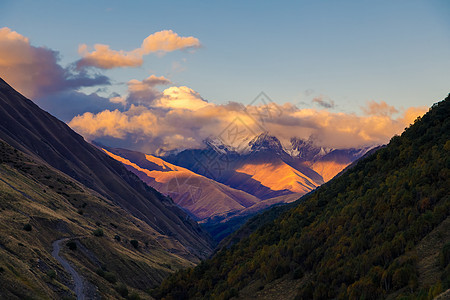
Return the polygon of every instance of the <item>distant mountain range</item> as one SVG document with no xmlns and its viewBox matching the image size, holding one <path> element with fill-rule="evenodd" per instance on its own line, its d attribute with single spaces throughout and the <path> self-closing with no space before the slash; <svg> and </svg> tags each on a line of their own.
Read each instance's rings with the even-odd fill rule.
<svg viewBox="0 0 450 300">
<path fill-rule="evenodd" d="M 329 180 L 350 164 L 368 152 L 372 148 L 354 149 L 326 149 L 314 146 L 312 141 L 303 141 L 295 138 L 291 139 L 292 146 L 290 150 L 284 148 L 278 139 L 266 132 L 252 139 L 244 148 L 236 149 L 217 140 L 206 139 L 204 149 L 190 149 L 160 157 L 123 149 L 117 149 L 100 146 L 108 155 L 123 163 L 142 180 L 162 193 L 169 196 L 201 223 L 205 224 L 215 238 L 219 240 L 232 231 L 225 223 L 237 218 L 241 218 L 240 222 L 233 221 L 233 226 L 238 226 L 250 216 L 273 205 L 292 202 Z"/>
<path fill-rule="evenodd" d="M 202 149 L 189 149 L 162 157 L 166 161 L 190 170 L 235 188 L 243 190 L 262 199 L 269 199 L 283 194 L 296 193 L 305 194 L 333 177 L 351 163 L 361 157 L 374 147 L 367 147 L 359 149 L 333 149 L 314 146 L 311 140 L 305 141 L 295 138 L 291 138 L 291 145 L 289 149 L 283 147 L 277 138 L 266 132 L 257 136 L 248 143 L 247 147 L 237 150 L 216 140 L 209 139 L 205 141 L 206 148 Z"/>
</svg>

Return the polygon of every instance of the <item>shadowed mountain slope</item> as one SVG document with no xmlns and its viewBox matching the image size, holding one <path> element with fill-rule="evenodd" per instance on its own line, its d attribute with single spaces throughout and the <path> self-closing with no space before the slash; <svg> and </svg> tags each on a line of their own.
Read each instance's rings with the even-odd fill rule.
<svg viewBox="0 0 450 300">
<path fill-rule="evenodd" d="M 68 175 L 86 186 L 98 192 L 104 197 L 113 201 L 140 219 L 144 221 L 160 233 L 174 238 L 200 258 L 207 256 L 211 250 L 211 240 L 200 227 L 169 199 L 144 183 L 121 164 L 87 142 L 65 124 L 41 109 L 31 101 L 19 94 L 4 81 L 0 79 L 0 138 L 15 148 L 30 155 L 36 160 L 44 162 Z"/>
</svg>

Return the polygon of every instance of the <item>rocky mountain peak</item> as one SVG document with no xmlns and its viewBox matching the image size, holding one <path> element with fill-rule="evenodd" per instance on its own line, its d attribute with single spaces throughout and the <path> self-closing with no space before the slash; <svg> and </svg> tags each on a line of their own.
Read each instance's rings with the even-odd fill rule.
<svg viewBox="0 0 450 300">
<path fill-rule="evenodd" d="M 268 131 L 263 133 L 257 136 L 252 140 L 248 143 L 252 151 L 269 151 L 282 152 L 283 148 L 280 141 L 274 136 L 269 135 Z"/>
<path fill-rule="evenodd" d="M 298 157 L 308 161 L 312 161 L 316 158 L 321 157 L 327 154 L 334 149 L 329 148 L 319 147 L 314 144 L 313 139 L 309 138 L 308 140 L 303 140 L 299 138 L 294 137 L 290 139 L 292 148 L 287 152 L 292 156 Z"/>
</svg>

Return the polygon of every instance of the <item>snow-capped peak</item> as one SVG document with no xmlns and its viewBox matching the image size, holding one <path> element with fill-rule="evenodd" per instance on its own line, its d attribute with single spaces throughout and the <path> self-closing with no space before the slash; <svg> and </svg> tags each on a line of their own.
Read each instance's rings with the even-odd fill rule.
<svg viewBox="0 0 450 300">
<path fill-rule="evenodd" d="M 280 141 L 274 136 L 270 136 L 268 132 L 265 132 L 253 138 L 249 143 L 250 148 L 251 147 L 252 152 L 265 151 L 273 151 L 279 153 L 283 151 L 283 148 Z"/>
</svg>

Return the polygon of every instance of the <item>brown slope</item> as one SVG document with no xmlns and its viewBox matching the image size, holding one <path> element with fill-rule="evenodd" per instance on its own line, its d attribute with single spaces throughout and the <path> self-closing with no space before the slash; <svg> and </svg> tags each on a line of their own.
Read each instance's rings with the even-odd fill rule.
<svg viewBox="0 0 450 300">
<path fill-rule="evenodd" d="M 185 168 L 176 166 L 152 155 L 148 155 L 133 151 L 122 149 L 109 149 L 102 149 L 110 156 L 126 165 L 128 169 L 135 173 L 145 182 L 165 194 L 170 196 L 176 203 L 184 208 L 200 220 L 230 213 L 235 213 L 262 201 L 256 197 L 239 190 L 234 189 L 213 180 L 197 174 Z"/>
<path fill-rule="evenodd" d="M 65 242 L 61 243 L 60 256 L 66 259 L 84 280 L 84 293 L 87 299 L 120 299 L 119 294 L 115 290 L 116 284 L 107 280 L 98 272 L 99 268 L 103 268 L 122 285 L 125 284 L 130 291 L 136 291 L 145 296 L 144 291 L 149 287 L 161 282 L 163 278 L 177 269 L 193 265 L 198 259 L 173 238 L 160 233 L 119 206 L 102 197 L 96 192 L 86 187 L 65 174 L 41 162 L 34 161 L 29 155 L 24 154 L 0 140 L 0 299 L 72 299 L 70 289 L 73 289 L 71 277 L 51 254 L 53 241 L 62 239 L 77 243 L 77 249 L 70 251 Z M 98 229 L 103 230 L 104 236 L 94 236 L 93 232 Z M 132 246 L 130 240 L 137 240 L 139 244 L 137 248 Z M 23 230 L 24 224 L 30 224 L 29 231 Z M 49 276 L 49 271 L 55 271 L 54 279 Z"/>
<path fill-rule="evenodd" d="M 206 256 L 211 250 L 211 240 L 206 236 L 205 232 L 169 199 L 165 197 L 155 190 L 149 187 L 130 172 L 120 163 L 109 157 L 87 142 L 65 124 L 41 109 L 16 91 L 0 78 L 0 138 L 12 146 L 30 155 L 39 160 L 44 161 L 90 188 L 98 192 L 103 196 L 117 203 L 137 217 L 143 220 L 161 233 L 171 236 L 200 256 Z"/>
</svg>

